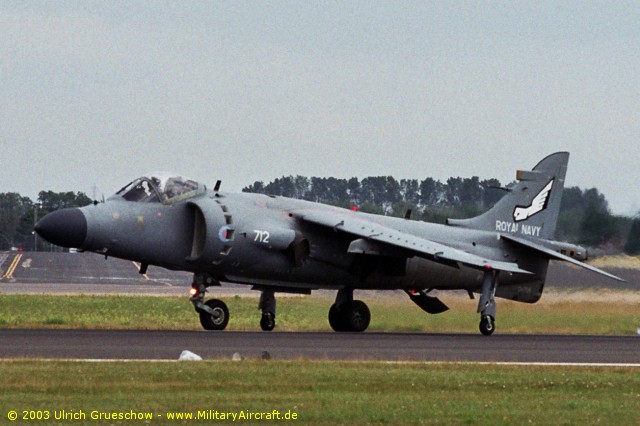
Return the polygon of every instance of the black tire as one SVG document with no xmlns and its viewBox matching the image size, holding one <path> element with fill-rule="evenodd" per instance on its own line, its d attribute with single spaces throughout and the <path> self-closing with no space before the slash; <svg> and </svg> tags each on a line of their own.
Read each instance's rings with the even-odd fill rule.
<svg viewBox="0 0 640 426">
<path fill-rule="evenodd" d="M 355 299 L 354 301 L 347 303 L 341 308 L 342 318 L 346 331 L 359 332 L 365 331 L 369 326 L 371 317 L 370 312 L 367 306 L 364 302 Z"/>
<path fill-rule="evenodd" d="M 207 312 L 199 312 L 201 324 L 205 330 L 224 330 L 228 324 L 229 318 L 229 312 L 227 306 L 223 301 L 216 299 L 210 299 L 204 304 L 214 311 L 214 315 Z"/>
<path fill-rule="evenodd" d="M 337 332 L 346 331 L 346 328 L 341 310 L 338 309 L 335 303 L 330 307 L 328 317 L 329 323 L 333 330 Z"/>
<path fill-rule="evenodd" d="M 495 330 L 495 321 L 493 317 L 489 316 L 483 316 L 481 319 L 479 327 L 480 331 L 483 335 L 488 336 L 492 334 Z"/>
<path fill-rule="evenodd" d="M 263 331 L 272 331 L 275 327 L 275 315 L 272 313 L 267 312 L 262 314 L 262 317 L 260 322 L 260 326 Z"/>
</svg>

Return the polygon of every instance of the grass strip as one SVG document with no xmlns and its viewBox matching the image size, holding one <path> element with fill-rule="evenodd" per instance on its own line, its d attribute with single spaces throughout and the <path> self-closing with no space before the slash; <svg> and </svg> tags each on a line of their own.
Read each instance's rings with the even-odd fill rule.
<svg viewBox="0 0 640 426">
<path fill-rule="evenodd" d="M 44 296 L 0 295 L 0 328 L 145 329 L 194 330 L 201 329 L 197 315 L 187 298 L 142 296 Z M 635 334 L 640 325 L 636 304 L 618 300 L 567 302 L 557 300 L 546 302 L 542 301 L 532 305 L 500 300 L 498 304 L 497 324 L 499 333 L 548 333 L 630 335 Z M 427 315 L 405 297 L 374 297 L 370 300 L 363 296 L 370 308 L 372 316 L 369 331 L 439 332 L 477 332 L 479 318 L 476 309 L 477 301 L 456 297 L 444 300 L 452 309 L 440 315 Z M 282 297 L 278 299 L 277 329 L 283 331 L 331 331 L 326 316 L 333 301 L 330 297 L 312 296 L 308 297 Z M 231 314 L 229 330 L 259 330 L 260 312 L 257 308 L 257 298 L 237 296 L 225 299 Z"/>
<path fill-rule="evenodd" d="M 116 418 L 94 424 L 211 424 L 213 413 L 296 412 L 299 423 L 311 425 L 334 424 L 549 424 L 557 425 L 590 424 L 634 425 L 640 423 L 640 375 L 637 369 L 626 368 L 507 366 L 456 364 L 393 364 L 377 362 L 356 363 L 313 361 L 255 361 L 175 362 L 169 363 L 135 362 L 1 361 L 0 366 L 0 422 L 5 423 L 9 411 L 16 411 L 21 417 L 25 411 L 57 413 L 84 412 L 88 417 L 92 411 L 113 413 L 151 413 L 154 419 L 144 422 Z M 199 411 L 210 418 L 181 422 L 169 420 L 168 413 L 192 413 L 196 419 Z M 91 424 L 90 418 L 84 422 L 41 420 L 26 421 L 22 416 L 16 424 Z M 264 423 L 248 421 L 240 424 Z"/>
</svg>

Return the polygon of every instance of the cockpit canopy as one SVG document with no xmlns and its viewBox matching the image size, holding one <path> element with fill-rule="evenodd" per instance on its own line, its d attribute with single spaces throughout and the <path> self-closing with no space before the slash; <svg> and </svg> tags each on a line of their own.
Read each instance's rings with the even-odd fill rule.
<svg viewBox="0 0 640 426">
<path fill-rule="evenodd" d="M 188 178 L 170 173 L 162 172 L 164 173 L 151 173 L 135 180 L 119 190 L 116 194 L 128 201 L 137 202 L 172 204 L 198 195 L 206 191 L 206 186 Z"/>
</svg>

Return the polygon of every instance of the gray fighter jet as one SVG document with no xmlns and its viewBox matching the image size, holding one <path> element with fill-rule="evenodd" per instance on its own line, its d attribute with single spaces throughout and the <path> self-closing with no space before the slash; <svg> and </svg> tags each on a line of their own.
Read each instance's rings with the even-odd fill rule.
<svg viewBox="0 0 640 426">
<path fill-rule="evenodd" d="M 451 220 L 443 225 L 363 213 L 311 202 L 259 194 L 220 192 L 220 181 L 211 190 L 201 183 L 171 174 L 151 174 L 133 181 L 104 202 L 80 208 L 67 208 L 49 214 L 39 221 L 34 230 L 53 244 L 140 262 L 143 275 L 149 265 L 194 272 L 191 300 L 206 330 L 224 330 L 230 316 L 226 304 L 218 299 L 203 300 L 206 290 L 223 282 L 245 284 L 260 292 L 261 329 L 271 331 L 275 325 L 275 292 L 309 294 L 314 289 L 336 289 L 337 296 L 328 313 L 329 324 L 336 331 L 362 332 L 369 326 L 370 314 L 367 304 L 353 297 L 354 290 L 404 290 L 419 307 L 432 315 L 449 309 L 437 298 L 427 294 L 432 290 L 466 290 L 470 296 L 479 293 L 480 331 L 487 336 L 495 331 L 496 297 L 528 303 L 538 302 L 542 294 L 549 260 L 563 260 L 615 279 L 619 278 L 582 262 L 588 257 L 585 248 L 552 240 L 558 218 L 569 154 L 561 151 L 546 157 L 530 171 L 517 171 L 517 181 L 491 210 L 475 218 Z"/>
</svg>

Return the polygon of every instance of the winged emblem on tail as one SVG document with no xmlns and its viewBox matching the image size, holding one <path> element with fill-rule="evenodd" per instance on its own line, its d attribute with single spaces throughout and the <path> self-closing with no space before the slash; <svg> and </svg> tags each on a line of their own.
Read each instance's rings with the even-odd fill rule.
<svg viewBox="0 0 640 426">
<path fill-rule="evenodd" d="M 552 179 L 534 198 L 529 206 L 516 206 L 514 210 L 513 217 L 516 223 L 518 222 L 526 220 L 532 216 L 544 210 L 547 206 L 549 201 L 550 195 L 554 180 Z"/>
</svg>

